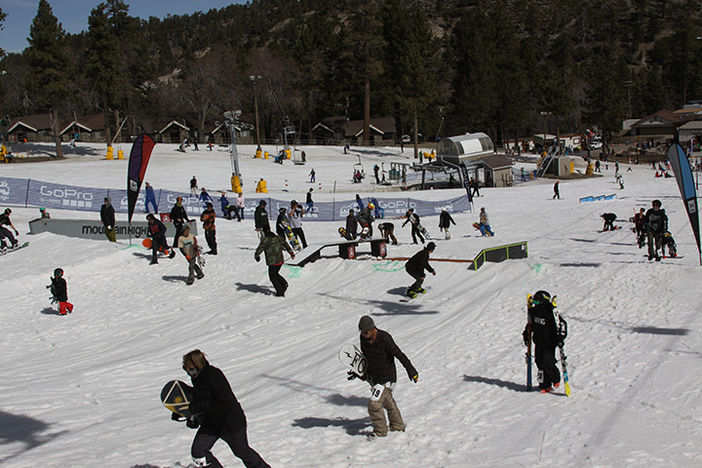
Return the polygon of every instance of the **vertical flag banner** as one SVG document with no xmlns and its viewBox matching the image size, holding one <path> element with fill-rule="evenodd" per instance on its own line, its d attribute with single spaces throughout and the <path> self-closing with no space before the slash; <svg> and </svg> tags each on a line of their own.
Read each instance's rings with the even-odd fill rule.
<svg viewBox="0 0 702 468">
<path fill-rule="evenodd" d="M 696 240 L 698 251 L 702 253 L 700 241 L 698 205 L 694 180 L 690 164 L 682 147 L 678 144 L 674 144 L 669 149 L 667 155 L 675 174 L 676 179 Z"/>
<path fill-rule="evenodd" d="M 143 181 L 148 163 L 155 144 L 154 140 L 147 135 L 143 134 L 134 140 L 130 156 L 128 168 L 128 183 L 127 187 L 128 197 L 128 221 L 131 222 L 136 203 L 141 185 Z"/>
</svg>

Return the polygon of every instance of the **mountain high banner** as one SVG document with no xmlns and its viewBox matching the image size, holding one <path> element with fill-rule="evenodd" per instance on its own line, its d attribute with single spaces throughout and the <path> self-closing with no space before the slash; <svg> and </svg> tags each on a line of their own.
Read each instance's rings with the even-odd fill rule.
<svg viewBox="0 0 702 468">
<path fill-rule="evenodd" d="M 129 159 L 128 172 L 128 183 L 127 187 L 128 201 L 128 221 L 131 222 L 139 191 L 144 178 L 148 163 L 155 144 L 154 140 L 147 135 L 142 134 L 134 141 Z"/>
<path fill-rule="evenodd" d="M 674 144 L 669 149 L 667 155 L 673 169 L 680 192 L 686 208 L 695 237 L 698 249 L 698 252 L 702 253 L 700 245 L 700 237 L 698 207 L 695 185 L 690 165 L 683 148 L 678 144 Z"/>
</svg>

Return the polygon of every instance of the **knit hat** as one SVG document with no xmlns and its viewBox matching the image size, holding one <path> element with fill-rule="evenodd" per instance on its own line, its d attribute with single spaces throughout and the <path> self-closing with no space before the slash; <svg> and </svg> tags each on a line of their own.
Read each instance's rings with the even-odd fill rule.
<svg viewBox="0 0 702 468">
<path fill-rule="evenodd" d="M 435 250 L 436 246 L 437 245 L 433 242 L 429 242 L 426 247 L 427 250 Z"/>
<path fill-rule="evenodd" d="M 359 322 L 359 331 L 363 332 L 364 331 L 369 331 L 375 329 L 375 325 L 373 320 L 370 316 L 366 315 L 361 318 Z"/>
</svg>

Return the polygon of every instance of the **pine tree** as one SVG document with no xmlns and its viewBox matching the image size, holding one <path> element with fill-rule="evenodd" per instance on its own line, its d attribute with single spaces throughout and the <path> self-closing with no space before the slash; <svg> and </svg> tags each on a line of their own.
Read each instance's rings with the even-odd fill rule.
<svg viewBox="0 0 702 468">
<path fill-rule="evenodd" d="M 4 21 L 7 15 L 7 14 L 2 11 L 2 8 L 0 8 L 0 30 L 4 30 L 4 26 L 2 24 Z M 4 57 L 5 56 L 5 52 L 1 47 L 0 49 L 0 59 Z"/>
<path fill-rule="evenodd" d="M 50 108 L 52 130 L 55 140 L 57 157 L 63 157 L 58 117 L 58 107 L 61 101 L 70 99 L 70 89 L 71 65 L 66 47 L 66 35 L 61 25 L 53 14 L 49 3 L 45 0 L 40 0 L 37 13 L 30 28 L 29 46 L 25 52 L 30 64 L 30 72 L 27 78 L 27 88 L 37 96 L 36 101 L 41 105 Z"/>
</svg>

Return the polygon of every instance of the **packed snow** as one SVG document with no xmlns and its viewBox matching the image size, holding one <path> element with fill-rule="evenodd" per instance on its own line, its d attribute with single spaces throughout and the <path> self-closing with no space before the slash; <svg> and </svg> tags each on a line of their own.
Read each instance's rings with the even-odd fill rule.
<svg viewBox="0 0 702 468">
<path fill-rule="evenodd" d="M 471 272 L 467 263 L 433 261 L 437 275 L 426 278 L 432 292 L 410 303 L 399 302 L 411 279 L 398 260 L 418 252 L 402 219 L 394 219 L 400 246 L 388 246 L 388 260 L 373 259 L 360 248 L 358 260 L 342 260 L 329 248 L 317 262 L 281 270 L 291 285 L 285 298 L 275 297 L 263 263 L 253 261 L 257 238 L 251 218 L 241 222 L 217 218 L 218 256 L 208 256 L 204 279 L 186 287 L 187 265 L 182 256 L 150 266 L 150 251 L 122 240 L 116 244 L 47 234 L 29 235 L 28 221 L 38 217 L 38 207 L 13 207 L 12 220 L 29 247 L 0 257 L 2 302 L 0 329 L 4 376 L 0 385 L 0 465 L 9 468 L 46 467 L 156 468 L 192 466 L 189 449 L 195 431 L 173 421 L 158 397 L 168 379 L 190 380 L 181 368 L 182 355 L 199 347 L 227 376 L 247 415 L 249 443 L 272 467 L 500 467 L 535 466 L 624 467 L 702 467 L 702 366 L 701 267 L 692 231 L 674 179 L 655 178 L 649 165 L 621 165 L 625 188 L 620 190 L 611 164 L 601 177 L 560 181 L 561 200 L 552 200 L 554 179 L 533 180 L 507 188 L 483 188 L 472 213 L 453 214 L 452 240 L 444 240 L 438 231 L 438 216 L 423 217 L 423 224 L 437 240 L 433 258 L 471 260 L 484 248 L 527 240 L 529 258 L 487 264 Z M 378 196 L 371 177 L 374 164 L 411 161 L 411 148 L 355 148 L 349 156 L 336 147 L 302 147 L 308 162 L 303 166 L 252 158 L 254 146 L 239 146 L 246 198 L 255 199 L 255 180 L 266 179 L 270 197 L 303 200 L 308 188 L 315 187 L 315 202 Z M 336 355 L 343 343 L 359 343 L 358 320 L 369 313 L 379 328 L 388 331 L 419 371 L 419 382 L 413 384 L 399 364 L 395 396 L 408 430 L 369 442 L 368 384 L 349 380 Z M 560 312 L 570 324 L 566 345 L 572 395 L 525 392 L 526 368 L 521 334 L 526 318 L 526 295 L 541 289 L 557 295 Z M 127 160 L 108 161 L 101 145 L 79 144 L 75 150 L 65 146 L 67 160 L 2 166 L 2 175 L 93 187 L 126 188 Z M 213 194 L 230 186 L 231 169 L 227 147 L 177 153 L 174 145 L 158 144 L 145 177 L 155 187 L 186 191 L 192 175 Z M 656 198 L 662 200 L 681 257 L 651 263 L 637 246 L 629 217 Z M 55 267 L 64 268 L 73 314 L 59 316 L 45 288 Z M 339 222 L 303 222 L 309 244 L 338 239 Z M 464 195 L 463 189 L 415 191 L 411 197 L 437 201 Z M 473 226 L 481 206 L 487 208 L 495 237 L 481 237 Z M 221 440 L 212 451 L 226 467 L 243 466 Z M 51 210 L 52 218 L 98 219 L 98 213 Z M 621 231 L 601 232 L 603 212 L 616 212 Z M 368 177 L 359 185 L 350 181 L 359 156 Z M 579 203 L 579 197 L 616 194 L 615 200 Z M 308 183 L 310 169 L 315 168 L 316 184 Z M 382 197 L 408 196 L 390 192 Z"/>
</svg>

